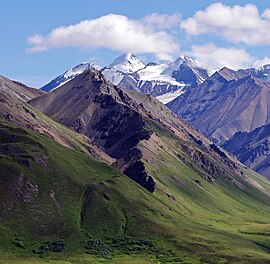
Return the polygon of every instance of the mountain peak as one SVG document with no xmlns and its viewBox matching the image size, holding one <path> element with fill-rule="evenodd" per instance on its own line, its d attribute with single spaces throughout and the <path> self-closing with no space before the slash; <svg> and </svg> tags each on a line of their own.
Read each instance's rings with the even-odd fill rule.
<svg viewBox="0 0 270 264">
<path fill-rule="evenodd" d="M 42 90 L 48 92 L 58 88 L 64 84 L 68 82 L 80 74 L 89 69 L 94 68 L 98 70 L 100 69 L 100 66 L 97 65 L 89 62 L 84 62 L 68 70 L 54 79 L 52 81 L 40 88 Z"/>
<path fill-rule="evenodd" d="M 64 77 L 68 79 L 68 78 L 76 76 L 93 67 L 94 69 L 95 67 L 98 71 L 100 68 L 101 67 L 90 62 L 83 62 L 67 71 L 64 73 Z"/>
<path fill-rule="evenodd" d="M 137 71 L 145 67 L 145 64 L 134 55 L 135 54 L 129 53 L 125 53 L 118 57 L 107 67 L 112 68 L 121 71 L 125 73 L 132 73 Z"/>
<path fill-rule="evenodd" d="M 185 55 L 182 55 L 182 57 L 181 55 L 179 59 L 182 59 L 184 63 L 185 62 L 190 64 L 191 63 L 198 64 L 198 62 Z"/>
<path fill-rule="evenodd" d="M 236 80 L 241 79 L 247 76 L 245 73 L 238 71 L 233 70 L 227 67 L 223 67 L 222 69 L 218 71 L 219 74 L 228 81 Z"/>
</svg>

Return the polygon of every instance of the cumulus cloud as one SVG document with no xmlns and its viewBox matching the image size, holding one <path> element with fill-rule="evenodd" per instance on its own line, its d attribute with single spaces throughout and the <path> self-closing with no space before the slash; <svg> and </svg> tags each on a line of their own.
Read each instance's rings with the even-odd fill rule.
<svg viewBox="0 0 270 264">
<path fill-rule="evenodd" d="M 28 50 L 31 52 L 41 52 L 53 48 L 69 47 L 86 48 L 108 48 L 117 51 L 139 53 L 149 53 L 154 54 L 160 59 L 169 59 L 172 54 L 179 52 L 179 45 L 170 34 L 165 31 L 159 29 L 164 29 L 169 27 L 178 22 L 178 16 L 161 15 L 155 14 L 148 16 L 141 20 L 133 20 L 123 15 L 109 14 L 96 19 L 85 20 L 73 25 L 58 27 L 52 30 L 49 34 L 44 36 L 39 34 L 28 37 L 28 42 L 31 46 Z M 164 22 L 164 26 L 162 26 L 158 19 L 160 19 Z"/>
<path fill-rule="evenodd" d="M 228 6 L 221 3 L 215 3 L 210 5 L 204 10 L 200 10 L 195 13 L 194 16 L 182 21 L 181 24 L 181 28 L 191 35 L 199 35 L 209 33 L 220 35 L 230 41 L 244 43 L 248 45 L 261 45 L 270 44 L 270 36 L 269 32 L 270 24 L 270 9 L 266 9 L 261 15 L 256 5 L 251 4 L 247 4 L 243 6 L 236 5 L 232 6 Z"/>
<path fill-rule="evenodd" d="M 216 70 L 221 68 L 225 66 L 232 69 L 237 70 L 237 69 L 251 67 L 254 63 L 254 58 L 248 53 L 244 49 L 232 48 L 226 48 L 218 47 L 213 43 L 209 43 L 200 46 L 198 45 L 193 45 L 190 50 L 186 54 L 193 57 L 200 62 L 206 66 L 213 68 Z"/>
</svg>

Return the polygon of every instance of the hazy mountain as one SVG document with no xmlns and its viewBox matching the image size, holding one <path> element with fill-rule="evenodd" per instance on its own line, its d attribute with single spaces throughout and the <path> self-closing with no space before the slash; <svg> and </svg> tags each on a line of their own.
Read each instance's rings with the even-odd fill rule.
<svg viewBox="0 0 270 264">
<path fill-rule="evenodd" d="M 175 61 L 168 63 L 160 64 L 151 62 L 143 67 L 139 60 L 137 58 L 137 67 L 132 68 L 139 69 L 128 74 L 128 71 L 124 69 L 121 71 L 123 57 L 124 58 L 128 57 L 128 55 L 122 55 L 113 62 L 113 68 L 109 66 L 101 70 L 106 79 L 122 88 L 139 91 L 143 93 L 152 95 L 164 103 L 167 103 L 183 93 L 183 89 L 186 87 L 193 86 L 203 82 L 208 76 L 208 71 L 202 67 L 199 63 L 185 56 L 179 58 Z M 119 67 L 117 67 L 117 63 L 119 63 Z M 135 58 L 134 54 L 132 58 Z"/>
<path fill-rule="evenodd" d="M 233 154 L 242 162 L 254 170 L 269 178 L 270 178 L 270 123 L 265 125 L 257 128 L 250 132 L 238 132 L 227 141 L 223 145 L 223 147 Z"/>
<path fill-rule="evenodd" d="M 183 56 L 176 60 L 177 61 L 172 64 L 175 65 L 176 63 L 176 67 L 169 67 L 168 69 L 172 70 L 171 73 L 172 77 L 177 81 L 183 82 L 189 86 L 195 86 L 202 83 L 211 75 L 211 70 L 209 69 L 205 69 L 202 65 L 201 67 L 200 63 L 186 56 Z"/>
<path fill-rule="evenodd" d="M 184 94 L 168 104 L 169 108 L 190 123 L 204 134 L 218 143 L 222 143 L 239 131 L 250 131 L 260 126 L 268 123 L 270 114 L 269 111 L 270 93 L 270 83 L 259 79 L 249 75 L 246 76 L 240 72 L 236 72 L 225 68 L 214 74 L 203 83 L 196 87 L 188 89 Z"/>
<path fill-rule="evenodd" d="M 257 69 L 255 68 L 245 69 L 241 69 L 236 72 L 238 72 L 242 74 L 249 75 L 251 75 L 257 78 L 268 81 L 269 83 L 270 79 L 270 64 L 267 64 L 262 66 Z"/>
</svg>

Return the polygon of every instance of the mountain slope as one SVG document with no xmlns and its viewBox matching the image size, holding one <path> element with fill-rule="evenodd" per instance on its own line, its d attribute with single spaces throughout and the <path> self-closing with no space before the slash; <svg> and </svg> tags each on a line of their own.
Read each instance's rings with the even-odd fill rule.
<svg viewBox="0 0 270 264">
<path fill-rule="evenodd" d="M 50 254 L 54 256 L 51 250 L 40 250 L 39 247 L 48 241 L 57 241 L 61 240 L 68 245 L 67 249 L 58 242 L 58 250 L 65 251 L 82 254 L 85 250 L 85 246 L 96 238 L 104 239 L 107 243 L 112 243 L 113 239 L 119 238 L 142 241 L 146 251 L 155 255 L 154 250 L 159 250 L 159 245 L 155 243 L 155 247 L 149 248 L 148 243 L 160 235 L 164 237 L 170 233 L 168 224 L 163 223 L 162 219 L 176 218 L 176 214 L 165 209 L 164 205 L 126 177 L 107 165 L 93 160 L 83 153 L 65 148 L 48 138 L 10 124 L 0 119 L 0 151 L 1 155 L 0 164 L 0 189 L 1 201 L 0 208 L 1 234 L 0 251 L 8 249 L 21 255 L 30 254 L 33 249 L 35 257 L 40 256 L 44 258 Z M 115 254 L 126 249 L 116 244 L 119 248 L 112 248 Z M 155 212 L 163 211 L 164 216 L 160 218 L 155 216 Z M 152 208 L 152 212 L 145 213 L 146 208 Z M 102 254 L 102 247 L 99 252 Z"/>
<path fill-rule="evenodd" d="M 238 132 L 227 141 L 223 145 L 223 147 L 233 154 L 242 162 L 259 173 L 269 178 L 270 176 L 270 139 L 269 141 L 270 135 L 270 125 L 269 123 L 265 125 L 257 128 L 250 132 Z"/>
<path fill-rule="evenodd" d="M 91 159 L 83 153 L 63 147 L 47 137 L 22 129 L 0 119 L 0 181 L 1 209 L 0 219 L 1 223 L 0 262 L 3 251 L 9 260 L 18 255 L 17 261 L 28 261 L 30 256 L 37 263 L 43 263 L 42 258 L 53 259 L 56 263 L 66 261 L 90 263 L 103 256 L 113 259 L 122 256 L 124 263 L 126 254 L 131 254 L 134 264 L 137 258 L 146 263 L 151 259 L 155 262 L 176 262 L 217 263 L 224 260 L 230 260 L 230 263 L 268 263 L 270 258 L 264 250 L 268 245 L 264 235 L 268 232 L 270 210 L 269 205 L 270 197 L 242 180 L 242 191 L 232 184 L 230 193 L 224 191 L 224 187 L 218 188 L 218 183 L 214 185 L 201 178 L 200 185 L 192 180 L 197 177 L 192 168 L 179 164 L 174 168 L 176 174 L 166 179 L 165 169 L 161 169 L 162 180 L 165 185 L 153 195 L 109 166 Z M 253 175 L 265 190 L 269 190 L 269 183 L 264 183 L 260 177 Z M 90 247 L 90 256 L 84 255 L 85 249 L 95 242 L 100 246 Z M 53 252 L 49 245 L 55 245 L 55 250 L 64 251 L 60 254 Z M 103 264 L 108 260 L 99 259 Z M 40 248 L 46 248 L 43 252 Z"/>
<path fill-rule="evenodd" d="M 168 104 L 169 108 L 197 128 L 205 135 L 213 139 L 216 143 L 221 143 L 225 141 L 238 131 L 250 131 L 269 122 L 269 110 L 268 106 L 270 102 L 270 83 L 251 76 L 239 77 L 236 72 L 227 69 L 223 69 L 213 75 L 202 84 L 195 88 L 187 90 L 186 93 Z"/>
<path fill-rule="evenodd" d="M 57 77 L 47 84 L 40 88 L 40 90 L 47 92 L 48 92 L 57 88 L 61 86 L 71 80 L 78 75 L 87 70 L 91 68 L 91 67 L 95 67 L 96 69 L 100 69 L 100 67 L 99 66 L 89 62 L 84 62 L 86 63 L 82 63 L 76 66 L 62 74 Z"/>
<path fill-rule="evenodd" d="M 36 131 L 51 138 L 60 144 L 67 147 L 75 149 L 80 149 L 87 153 L 91 156 L 96 158 L 105 160 L 110 163 L 114 161 L 110 157 L 103 152 L 88 138 L 74 132 L 55 122 L 36 109 L 35 109 L 25 102 L 24 101 L 26 97 L 22 97 L 17 95 L 28 94 L 32 92 L 32 89 L 22 85 L 17 87 L 16 93 L 14 93 L 14 90 L 10 88 L 12 86 L 0 87 L 0 117 L 12 123 L 21 127 Z M 37 90 L 39 95 L 44 93 Z"/>
<path fill-rule="evenodd" d="M 108 83 L 98 71 L 92 69 L 77 77 L 64 86 L 50 93 L 34 99 L 30 101 L 32 105 L 51 117 L 55 120 L 71 128 L 76 131 L 86 135 L 104 151 L 109 155 L 117 160 L 115 166 L 153 193 L 156 187 L 154 179 L 146 170 L 143 151 L 140 147 L 141 144 L 151 142 L 155 145 L 157 144 L 151 140 L 156 137 L 159 131 L 163 134 L 172 136 L 179 148 L 190 156 L 190 158 L 207 172 L 203 175 L 210 181 L 213 180 L 210 174 L 214 175 L 217 168 L 213 160 L 219 160 L 224 166 L 225 172 L 219 172 L 227 178 L 231 178 L 231 173 L 241 175 L 236 163 L 230 157 L 217 147 L 184 122 L 179 119 L 160 103 L 154 99 L 148 96 L 144 96 L 135 92 L 127 92 L 127 94 L 120 89 Z M 186 144 L 195 144 L 193 148 L 187 148 Z M 174 158 L 181 154 L 170 153 Z M 184 140 L 183 144 L 180 140 Z M 210 170 L 207 166 L 211 166 Z"/>
<path fill-rule="evenodd" d="M 268 252 L 269 242 L 268 237 L 270 221 L 270 184 L 264 178 L 244 167 L 230 155 L 207 139 L 175 115 L 161 103 L 150 96 L 130 91 L 126 93 L 106 81 L 98 71 L 92 69 L 75 78 L 60 88 L 34 99 L 30 103 L 55 119 L 77 131 L 84 133 L 108 154 L 116 159 L 114 166 L 142 185 L 143 188 L 127 177 L 105 164 L 94 161 L 80 151 L 65 148 L 49 138 L 12 125 L 1 120 L 0 154 L 0 174 L 2 181 L 1 197 L 5 197 L 4 209 L 5 215 L 1 220 L 1 250 L 8 250 L 33 256 L 32 249 L 38 252 L 33 255 L 55 260 L 77 263 L 118 261 L 136 263 L 158 262 L 195 263 L 268 263 L 270 258 Z M 63 239 L 67 246 L 61 254 L 49 251 L 40 252 L 39 246 L 47 241 L 50 246 L 54 242 L 59 246 L 59 239 Z M 22 240 L 25 249 L 20 248 Z M 89 252 L 89 257 L 82 253 Z M 143 185 L 152 182 L 154 185 Z M 104 256 L 111 259 L 98 258 Z"/>
<path fill-rule="evenodd" d="M 22 100 L 26 102 L 27 101 L 43 94 L 44 92 L 40 90 L 28 87 L 22 83 L 10 80 L 7 78 L 3 76 L 0 76 L 0 89 L 11 94 L 17 98 Z"/>
</svg>

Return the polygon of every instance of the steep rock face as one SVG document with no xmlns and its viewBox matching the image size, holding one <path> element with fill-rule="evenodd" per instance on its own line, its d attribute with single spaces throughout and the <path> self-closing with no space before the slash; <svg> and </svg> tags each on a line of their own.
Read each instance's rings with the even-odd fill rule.
<svg viewBox="0 0 270 264">
<path fill-rule="evenodd" d="M 241 162 L 270 179 L 270 124 L 268 124 L 257 128 L 250 132 L 237 132 L 236 134 L 223 144 L 224 148 L 236 156 Z"/>
<path fill-rule="evenodd" d="M 134 147 L 131 151 L 119 159 L 114 165 L 122 171 L 132 179 L 151 192 L 154 192 L 156 185 L 156 184 L 153 178 L 149 176 L 146 170 L 145 165 L 142 161 L 142 153 L 138 148 Z"/>
<path fill-rule="evenodd" d="M 269 83 L 250 76 L 239 78 L 239 75 L 224 69 L 220 72 L 217 72 L 208 79 L 202 84 L 196 87 L 190 89 L 184 94 L 168 104 L 168 107 L 180 116 L 189 122 L 201 132 L 212 139 L 219 144 L 225 141 L 238 131 L 250 131 L 269 122 L 270 115 L 268 106 L 270 102 L 270 85 Z"/>
</svg>

